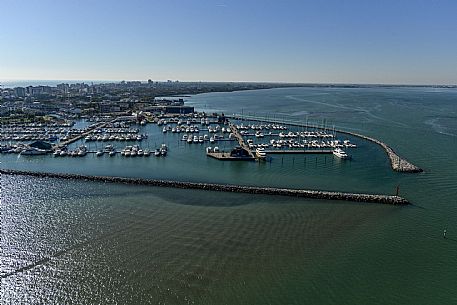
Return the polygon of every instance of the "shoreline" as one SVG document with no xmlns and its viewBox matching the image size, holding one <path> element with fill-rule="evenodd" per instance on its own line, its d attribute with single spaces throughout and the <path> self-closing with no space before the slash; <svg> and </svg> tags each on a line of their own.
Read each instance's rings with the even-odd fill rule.
<svg viewBox="0 0 457 305">
<path fill-rule="evenodd" d="M 113 176 L 97 176 L 73 174 L 27 171 L 8 169 L 0 169 L 0 176 L 3 174 L 7 175 L 30 176 L 42 178 L 57 178 L 71 180 L 80 180 L 109 183 L 117 183 L 137 185 L 163 187 L 183 189 L 190 189 L 211 191 L 224 192 L 230 192 L 263 195 L 271 195 L 295 197 L 314 199 L 336 200 L 358 202 L 398 205 L 406 205 L 411 204 L 408 200 L 400 196 L 377 194 L 370 194 L 341 192 L 310 190 L 282 188 L 233 185 L 229 184 L 203 183 L 153 179 L 132 178 Z"/>
</svg>

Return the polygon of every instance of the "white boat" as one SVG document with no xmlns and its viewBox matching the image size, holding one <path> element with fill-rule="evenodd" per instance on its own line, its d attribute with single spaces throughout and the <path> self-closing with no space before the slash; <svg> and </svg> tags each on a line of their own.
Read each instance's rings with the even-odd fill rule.
<svg viewBox="0 0 457 305">
<path fill-rule="evenodd" d="M 261 159 L 265 159 L 266 157 L 266 153 L 264 148 L 260 147 L 258 148 L 257 148 L 255 152 L 257 157 L 257 158 Z"/>
<path fill-rule="evenodd" d="M 333 150 L 333 154 L 337 157 L 343 159 L 348 159 L 349 157 L 342 149 L 338 148 L 337 148 Z"/>
<path fill-rule="evenodd" d="M 43 155 L 47 153 L 46 150 L 38 149 L 39 148 L 29 147 L 31 148 L 26 148 L 21 151 L 20 154 L 23 155 Z"/>
<path fill-rule="evenodd" d="M 100 150 L 101 151 L 97 151 L 96 154 L 97 158 L 99 156 L 103 156 L 104 155 L 104 151 Z"/>
<path fill-rule="evenodd" d="M 81 157 L 86 156 L 87 152 L 86 150 L 79 150 L 77 154 L 77 156 Z"/>
</svg>

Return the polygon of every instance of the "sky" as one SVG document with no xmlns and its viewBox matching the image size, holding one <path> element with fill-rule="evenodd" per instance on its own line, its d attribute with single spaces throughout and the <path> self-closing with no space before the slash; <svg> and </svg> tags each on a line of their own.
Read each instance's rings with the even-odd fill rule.
<svg viewBox="0 0 457 305">
<path fill-rule="evenodd" d="M 457 1 L 453 0 L 379 0 L 329 0 L 325 1 L 291 0 L 274 1 L 266 0 L 181 0 L 136 0 L 122 1 L 100 0 L 0 0 L 0 80 L 131 80 L 240 81 L 318 83 L 452 84 L 457 84 Z"/>
</svg>

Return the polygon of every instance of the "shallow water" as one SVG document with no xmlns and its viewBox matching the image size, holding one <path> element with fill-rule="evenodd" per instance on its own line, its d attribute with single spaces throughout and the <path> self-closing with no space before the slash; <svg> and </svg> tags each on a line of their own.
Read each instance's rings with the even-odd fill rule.
<svg viewBox="0 0 457 305">
<path fill-rule="evenodd" d="M 456 197 L 457 190 L 456 141 L 457 91 L 422 88 L 317 89 L 313 88 L 290 88 L 268 90 L 204 94 L 192 97 L 189 103 L 205 111 L 242 112 L 279 118 L 289 116 L 294 119 L 322 123 L 361 132 L 385 141 L 413 163 L 425 169 L 421 174 L 404 174 L 392 172 L 385 154 L 378 146 L 358 140 L 353 162 L 340 162 L 328 157 L 275 157 L 271 164 L 245 163 L 226 163 L 206 158 L 200 146 L 187 147 L 178 141 L 181 135 L 164 137 L 159 130 L 151 130 L 150 147 L 166 141 L 170 147 L 169 158 L 132 159 L 87 157 L 82 159 L 41 157 L 29 158 L 0 155 L 1 167 L 108 175 L 137 176 L 186 180 L 312 188 L 335 190 L 391 193 L 400 184 L 400 193 L 415 204 L 408 207 L 222 193 L 10 176 L 1 176 L 1 303 L 150 304 L 449 304 L 457 302 L 457 266 L 454 258 L 457 254 Z M 444 227 L 448 232 L 448 239 L 442 237 Z"/>
</svg>

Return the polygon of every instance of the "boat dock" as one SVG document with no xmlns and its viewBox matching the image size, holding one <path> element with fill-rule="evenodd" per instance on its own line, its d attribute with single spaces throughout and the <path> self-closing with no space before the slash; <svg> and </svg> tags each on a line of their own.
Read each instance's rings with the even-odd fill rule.
<svg viewBox="0 0 457 305">
<path fill-rule="evenodd" d="M 229 126 L 234 136 L 238 142 L 240 147 L 248 152 L 248 153 L 254 160 L 256 157 L 256 156 L 251 149 L 244 140 L 238 129 L 234 123 L 229 122 Z M 246 160 L 244 157 L 243 160 Z"/>
<path fill-rule="evenodd" d="M 92 132 L 98 128 L 102 128 L 106 126 L 106 125 L 110 123 L 114 123 L 116 120 L 117 119 L 114 120 L 109 122 L 105 122 L 99 123 L 95 125 L 89 130 L 83 133 L 79 134 L 72 138 L 65 141 L 60 142 L 57 144 L 55 144 L 53 148 L 55 149 L 59 148 L 64 147 L 81 139 L 92 133 Z"/>
<path fill-rule="evenodd" d="M 207 156 L 220 160 L 225 161 L 251 161 L 255 160 L 255 157 L 251 156 L 247 157 L 234 157 L 229 154 L 231 153 L 225 152 L 209 152 L 208 151 Z"/>
<path fill-rule="evenodd" d="M 423 169 L 411 163 L 407 160 L 399 156 L 390 146 L 383 142 L 374 138 L 349 131 L 338 129 L 334 129 L 335 132 L 346 134 L 367 140 L 379 145 L 385 150 L 391 164 L 391 167 L 394 171 L 412 173 L 418 173 L 423 171 Z M 274 120 L 276 119 L 258 117 L 247 115 L 235 115 L 226 117 L 230 119 L 240 120 L 253 121 L 276 124 L 288 124 L 286 125 L 301 127 L 305 128 L 326 129 L 323 127 L 321 127 L 298 122 L 286 122 L 283 120 Z"/>
<path fill-rule="evenodd" d="M 326 150 L 310 149 L 306 150 L 298 149 L 294 149 L 284 150 L 278 149 L 276 150 L 265 150 L 263 151 L 267 154 L 332 154 L 333 152 L 333 150 Z"/>
</svg>

